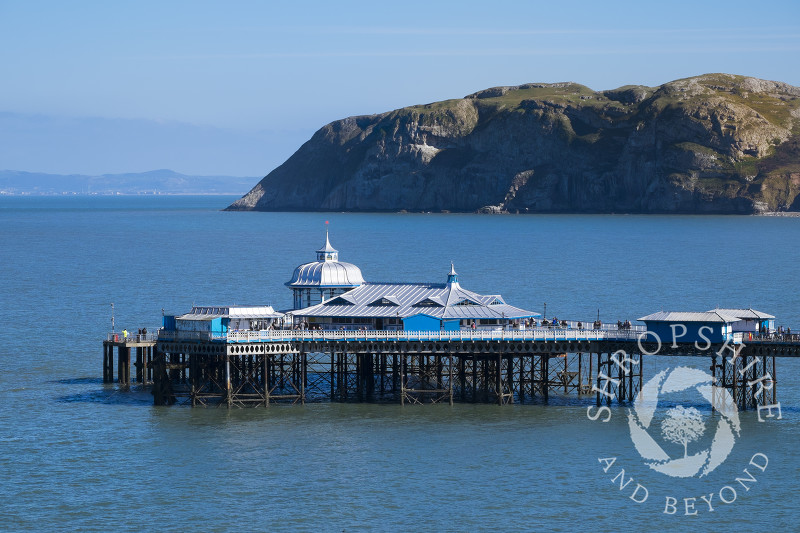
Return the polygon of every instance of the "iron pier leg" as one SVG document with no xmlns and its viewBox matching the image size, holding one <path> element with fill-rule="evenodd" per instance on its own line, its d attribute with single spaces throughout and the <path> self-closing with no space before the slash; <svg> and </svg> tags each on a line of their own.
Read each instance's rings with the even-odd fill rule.
<svg viewBox="0 0 800 533">
<path fill-rule="evenodd" d="M 301 404 L 305 404 L 306 394 L 307 372 L 307 356 L 305 352 L 298 353 L 300 360 L 301 369 L 300 392 L 300 396 Z"/>
<path fill-rule="evenodd" d="M 601 406 L 601 380 L 600 376 L 601 372 L 601 356 L 599 352 L 596 355 L 597 365 L 596 363 L 597 368 L 596 389 L 597 389 L 596 396 L 596 404 L 598 407 Z"/>
<path fill-rule="evenodd" d="M 400 368 L 400 390 L 401 406 L 405 406 L 405 391 L 406 369 L 406 355 L 404 354 L 401 359 Z"/>
<path fill-rule="evenodd" d="M 746 375 L 748 371 L 746 370 L 747 366 L 747 356 L 740 355 L 739 359 L 741 362 L 742 371 L 740 373 L 740 389 L 739 410 L 747 410 L 748 405 L 747 396 L 747 391 L 746 387 L 747 379 Z"/>
<path fill-rule="evenodd" d="M 549 390 L 550 386 L 549 381 L 549 364 L 550 354 L 544 354 L 542 358 L 542 374 L 544 381 L 543 394 L 543 398 L 545 403 L 549 403 Z"/>
<path fill-rule="evenodd" d="M 773 387 L 772 388 L 772 404 L 776 404 L 777 402 L 776 388 L 777 388 L 776 365 L 775 357 L 774 356 L 771 358 L 772 362 L 772 370 L 771 374 Z"/>
<path fill-rule="evenodd" d="M 449 395 L 449 403 L 451 406 L 454 404 L 453 383 L 453 354 L 448 357 L 448 373 Z"/>
<path fill-rule="evenodd" d="M 232 394 L 231 379 L 230 356 L 226 354 L 225 363 L 225 400 L 227 404 L 228 408 L 232 407 Z"/>
</svg>

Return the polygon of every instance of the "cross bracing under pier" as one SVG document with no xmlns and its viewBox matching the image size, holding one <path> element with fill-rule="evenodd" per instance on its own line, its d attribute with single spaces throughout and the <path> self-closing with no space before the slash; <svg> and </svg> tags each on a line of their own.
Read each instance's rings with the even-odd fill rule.
<svg viewBox="0 0 800 533">
<path fill-rule="evenodd" d="M 765 339 L 735 344 L 703 346 L 688 343 L 668 345 L 646 342 L 638 331 L 618 332 L 535 330 L 522 332 L 291 331 L 251 332 L 250 339 L 192 338 L 177 339 L 169 335 L 133 340 L 104 341 L 104 381 L 113 382 L 114 348 L 118 355 L 118 383 L 124 387 L 136 383 L 151 387 L 156 405 L 180 403 L 203 406 L 266 406 L 277 403 L 304 403 L 309 401 L 386 402 L 409 404 L 469 402 L 502 404 L 548 401 L 551 394 L 582 396 L 597 403 L 632 402 L 641 389 L 647 359 L 663 356 L 706 358 L 717 385 L 729 390 L 733 399 L 742 410 L 776 402 L 776 357 L 800 357 L 800 343 Z M 135 381 L 130 377 L 131 354 L 137 351 Z M 625 365 L 618 364 L 624 355 L 632 361 Z"/>
</svg>

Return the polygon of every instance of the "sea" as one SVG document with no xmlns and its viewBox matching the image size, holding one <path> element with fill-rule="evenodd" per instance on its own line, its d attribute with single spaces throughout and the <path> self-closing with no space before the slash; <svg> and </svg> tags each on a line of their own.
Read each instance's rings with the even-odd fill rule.
<svg viewBox="0 0 800 533">
<path fill-rule="evenodd" d="M 341 260 L 357 264 L 368 281 L 445 281 L 452 261 L 463 287 L 485 294 L 502 294 L 509 303 L 562 319 L 611 322 L 630 320 L 661 310 L 706 310 L 718 307 L 750 307 L 776 315 L 778 324 L 800 331 L 800 218 L 741 216 L 521 215 L 224 212 L 235 196 L 7 197 L 0 197 L 0 308 L 5 316 L 0 331 L 0 531 L 492 531 L 797 530 L 800 515 L 797 493 L 800 474 L 800 366 L 796 360 L 779 360 L 775 377 L 781 417 L 740 411 L 740 430 L 727 460 L 704 477 L 675 478 L 650 468 L 632 443 L 628 405 L 616 405 L 599 417 L 592 397 L 558 396 L 521 405 L 380 405 L 325 403 L 250 409 L 154 407 L 149 391 L 102 383 L 102 341 L 110 330 L 157 329 L 163 314 L 183 313 L 195 305 L 266 304 L 286 310 L 292 297 L 285 285 L 297 265 L 313 260 L 327 229 Z M 644 380 L 678 367 L 708 370 L 709 359 L 652 357 L 643 361 Z M 721 415 L 704 412 L 708 424 L 718 424 Z"/>
</svg>

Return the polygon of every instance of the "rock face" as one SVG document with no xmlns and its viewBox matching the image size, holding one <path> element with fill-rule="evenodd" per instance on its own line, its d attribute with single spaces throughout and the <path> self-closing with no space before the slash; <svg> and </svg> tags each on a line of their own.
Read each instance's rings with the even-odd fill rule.
<svg viewBox="0 0 800 533">
<path fill-rule="evenodd" d="M 628 86 L 599 93 L 575 83 L 537 84 L 492 88 L 458 99 L 400 109 L 379 115 L 346 118 L 324 126 L 289 159 L 261 180 L 248 194 L 230 206 L 229 210 L 302 211 L 391 211 L 516 212 L 745 213 L 800 210 L 800 88 L 781 83 L 724 74 L 711 74 L 671 82 L 659 87 Z"/>
</svg>

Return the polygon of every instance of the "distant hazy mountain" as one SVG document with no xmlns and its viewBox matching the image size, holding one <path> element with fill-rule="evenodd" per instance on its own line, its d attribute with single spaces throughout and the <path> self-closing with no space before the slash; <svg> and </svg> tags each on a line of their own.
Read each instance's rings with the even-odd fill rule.
<svg viewBox="0 0 800 533">
<path fill-rule="evenodd" d="M 353 117 L 329 123 L 229 209 L 275 211 L 298 210 L 357 211 L 457 211 L 516 212 L 755 213 L 769 211 L 800 211 L 800 88 L 781 83 L 725 74 L 710 74 L 667 83 L 659 87 L 630 86 L 599 92 L 574 83 L 539 83 L 487 89 L 463 98 L 409 107 L 377 115 Z"/>
<path fill-rule="evenodd" d="M 261 129 L 230 129 L 168 121 L 89 117 L 64 117 L 7 112 L 0 109 L 0 169 L 15 169 L 57 174 L 70 171 L 91 176 L 103 174 L 167 168 L 180 169 L 188 175 L 225 175 L 244 176 L 253 175 L 254 169 L 274 168 L 287 158 L 312 134 L 316 127 L 299 123 L 277 128 L 272 123 Z"/>
<path fill-rule="evenodd" d="M 102 195 L 113 194 L 242 194 L 250 189 L 257 178 L 247 177 L 215 176 L 193 176 L 181 174 L 167 169 L 139 173 L 109 174 L 96 176 L 82 175 L 64 175 L 26 172 L 9 170 L 0 170 L 0 194 L 9 195 L 98 194 Z"/>
</svg>

